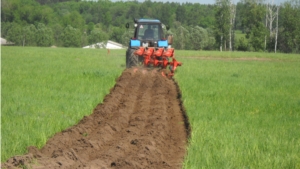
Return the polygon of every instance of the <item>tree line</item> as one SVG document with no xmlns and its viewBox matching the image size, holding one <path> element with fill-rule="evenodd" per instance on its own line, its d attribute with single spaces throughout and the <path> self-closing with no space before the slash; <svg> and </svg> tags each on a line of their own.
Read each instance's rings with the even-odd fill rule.
<svg viewBox="0 0 300 169">
<path fill-rule="evenodd" d="M 277 5 L 270 1 L 252 0 L 242 0 L 238 3 L 234 3 L 230 0 L 217 0 L 213 5 L 194 3 L 159 2 L 148 0 L 143 2 L 133 1 L 122 1 L 112 2 L 109 0 L 87 1 L 73 0 L 1 0 L 1 36 L 12 42 L 16 45 L 25 46 L 43 46 L 80 47 L 99 42 L 108 40 L 112 40 L 123 44 L 128 45 L 129 38 L 133 36 L 133 26 L 130 30 L 125 28 L 125 23 L 133 23 L 133 18 L 153 18 L 160 19 L 162 23 L 169 26 L 168 34 L 173 34 L 174 38 L 174 42 L 173 46 L 177 49 L 194 50 L 214 50 L 269 51 L 269 52 L 278 51 L 288 53 L 300 53 L 300 0 L 293 0 Z"/>
</svg>

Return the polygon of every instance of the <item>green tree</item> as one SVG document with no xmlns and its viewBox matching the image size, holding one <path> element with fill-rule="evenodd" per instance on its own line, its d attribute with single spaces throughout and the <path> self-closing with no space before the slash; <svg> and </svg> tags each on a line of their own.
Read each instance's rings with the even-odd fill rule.
<svg viewBox="0 0 300 169">
<path fill-rule="evenodd" d="M 48 47 L 46 46 L 51 46 L 53 42 L 53 33 L 51 28 L 47 27 L 42 23 L 40 23 L 37 25 L 36 36 L 36 42 L 38 46 L 43 46 Z"/>
<path fill-rule="evenodd" d="M 300 51 L 300 1 L 291 1 L 283 4 L 283 6 L 281 9 L 282 25 L 281 32 L 279 32 L 279 41 L 281 42 L 278 48 L 284 52 L 292 52 L 299 53 Z"/>
<path fill-rule="evenodd" d="M 229 39 L 229 31 L 231 26 L 230 23 L 230 16 L 231 18 L 230 11 L 230 0 L 216 0 L 216 6 L 215 21 L 216 19 L 215 26 L 216 43 L 220 46 L 220 51 L 222 51 L 224 46 L 226 51 L 226 43 Z"/>
<path fill-rule="evenodd" d="M 10 29 L 7 32 L 7 37 L 6 35 L 7 40 L 15 44 L 16 45 L 22 45 L 23 41 L 23 37 L 22 26 L 19 24 L 14 22 L 10 25 Z"/>
<path fill-rule="evenodd" d="M 246 38 L 249 39 L 248 45 L 249 44 L 251 49 L 255 51 L 260 51 L 264 50 L 264 40 L 266 33 L 267 35 L 267 30 L 263 23 L 265 14 L 265 7 L 254 0 L 246 0 L 248 1 L 244 2 L 247 8 L 246 9 L 248 10 L 243 11 L 242 15 L 243 19 L 242 24 L 244 28 L 246 34 Z"/>
<path fill-rule="evenodd" d="M 171 6 L 167 3 L 162 6 L 163 10 L 160 12 L 162 12 L 161 15 L 161 19 L 160 17 L 161 22 L 168 26 L 173 27 L 173 23 L 174 21 L 176 16 L 175 11 L 173 14 Z"/>
<path fill-rule="evenodd" d="M 40 6 L 42 7 L 38 8 L 40 10 L 34 9 L 37 10 L 35 18 L 36 18 L 35 21 L 42 23 L 44 23 L 46 25 L 50 24 L 52 21 L 52 20 L 55 16 L 53 14 L 53 9 L 47 6 Z M 77 17 L 79 17 L 78 15 Z"/>
<path fill-rule="evenodd" d="M 237 50 L 240 51 L 247 51 L 247 47 L 248 47 L 247 43 L 244 37 L 241 37 L 238 41 L 237 46 Z"/>
<path fill-rule="evenodd" d="M 139 6 L 139 11 L 138 9 L 139 13 L 138 13 L 140 17 L 144 18 L 148 18 L 150 16 L 147 16 L 148 7 L 149 7 L 146 3 L 146 1 L 145 1 L 140 5 Z"/>
<path fill-rule="evenodd" d="M 1 22 L 20 22 L 20 18 L 18 12 L 20 8 L 20 1 L 18 0 L 1 0 Z"/>
<path fill-rule="evenodd" d="M 38 22 L 46 24 L 50 23 L 53 17 L 53 11 L 51 7 L 46 6 L 42 6 L 35 1 L 33 0 L 4 0 L 2 1 L 1 2 L 1 21 L 7 22 L 15 22 L 25 24 L 34 24 Z"/>
<path fill-rule="evenodd" d="M 186 49 L 187 44 L 189 40 L 187 37 L 189 37 L 189 33 L 188 29 L 187 29 L 183 26 L 182 25 L 180 22 L 175 22 L 174 24 L 174 28 L 171 29 L 174 30 L 174 37 L 173 35 L 174 39 L 173 46 L 177 49 L 181 50 Z"/>
<path fill-rule="evenodd" d="M 36 36 L 37 31 L 36 27 L 32 24 L 31 24 L 29 25 L 28 25 L 24 27 L 23 27 L 22 31 L 23 37 L 23 42 L 22 42 L 23 44 L 21 45 L 26 46 L 35 46 L 36 44 Z"/>
<path fill-rule="evenodd" d="M 129 45 L 129 41 L 131 37 L 132 39 L 134 32 L 132 29 L 129 29 L 125 31 L 122 36 L 122 41 L 121 42 L 124 46 L 128 46 Z"/>
<path fill-rule="evenodd" d="M 15 45 L 20 46 L 23 44 L 23 33 L 22 26 L 19 24 L 14 22 L 9 26 L 11 26 L 7 33 L 7 37 L 6 35 L 7 40 L 14 43 Z"/>
<path fill-rule="evenodd" d="M 236 9 L 236 17 L 235 28 L 239 30 L 242 30 L 243 31 L 242 21 L 243 11 L 247 10 L 245 4 L 241 2 L 237 2 Z"/>
<path fill-rule="evenodd" d="M 54 40 L 54 44 L 57 46 L 62 46 L 62 42 L 63 44 L 62 40 L 61 36 L 62 36 L 64 29 L 65 28 L 58 23 L 57 23 L 53 25 L 52 24 L 52 28 Z"/>
<path fill-rule="evenodd" d="M 94 29 L 95 25 L 93 22 L 89 22 L 88 26 L 87 24 L 87 29 L 86 33 L 89 34 L 90 34 L 93 29 Z"/>
<path fill-rule="evenodd" d="M 112 20 L 109 22 L 112 22 L 109 25 L 113 25 L 114 26 L 119 27 L 123 26 L 124 21 L 126 20 L 125 15 L 127 11 L 126 7 L 125 9 L 124 6 L 124 2 L 116 2 L 116 5 L 110 8 L 110 9 Z"/>
<path fill-rule="evenodd" d="M 181 24 L 185 24 L 186 22 L 186 10 L 184 6 L 182 5 L 178 6 L 178 7 L 176 11 L 176 20 L 180 22 Z"/>
<path fill-rule="evenodd" d="M 139 18 L 140 16 L 139 15 L 139 11 L 138 4 L 130 4 L 130 6 L 126 13 L 126 18 L 131 19 L 135 18 Z"/>
<path fill-rule="evenodd" d="M 68 25 L 64 30 L 61 39 L 62 37 L 63 46 L 66 47 L 80 47 L 81 43 L 81 31 L 79 29 L 75 28 L 71 27 L 73 26 Z"/>
<path fill-rule="evenodd" d="M 88 44 L 88 37 L 86 32 L 84 32 L 81 37 L 81 46 L 87 46 Z"/>
<path fill-rule="evenodd" d="M 30 5 L 25 5 L 21 8 L 19 8 L 19 12 L 18 12 L 20 16 L 19 16 L 22 21 L 27 23 L 32 24 L 34 23 L 34 13 L 37 9 Z"/>
<path fill-rule="evenodd" d="M 163 24 L 170 26 L 174 36 L 174 41 L 173 46 L 187 49 L 191 43 L 189 37 L 184 29 L 191 27 L 199 26 L 206 29 L 215 26 L 215 5 L 207 5 L 196 3 L 185 3 L 181 4 L 172 2 L 158 2 L 147 0 L 141 3 L 137 1 L 121 1 L 113 2 L 109 0 L 90 1 L 68 0 L 1 0 L 1 32 L 3 37 L 7 36 L 10 31 L 10 38 L 13 38 L 17 45 L 45 45 L 40 41 L 30 42 L 27 35 L 24 39 L 24 35 L 29 33 L 28 25 L 33 24 L 37 29 L 38 23 L 43 23 L 47 28 L 51 27 L 53 36 L 53 44 L 59 46 L 63 46 L 67 36 L 63 33 L 69 24 L 73 28 L 78 29 L 80 35 L 81 43 L 66 43 L 67 46 L 81 46 L 87 43 L 87 41 L 93 41 L 97 42 L 102 39 L 108 39 L 108 37 L 116 41 L 124 43 L 124 25 L 128 22 L 132 22 L 134 18 L 153 18 L 161 20 Z M 21 28 L 21 33 L 12 34 L 13 31 L 17 31 L 19 27 L 12 29 L 12 30 L 6 28 L 10 27 L 8 23 L 17 23 Z M 180 30 L 178 31 L 175 24 L 178 20 L 181 24 L 181 32 L 185 32 L 186 37 L 178 37 Z M 94 38 L 89 35 L 93 32 L 98 35 Z M 106 38 L 98 38 L 103 36 L 99 34 L 105 34 Z M 101 30 L 94 31 L 95 27 Z M 180 40 L 178 39 L 184 39 L 184 43 Z M 210 49 L 210 47 L 206 47 L 205 49 Z M 86 23 L 94 23 L 94 25 Z"/>
<path fill-rule="evenodd" d="M 111 24 L 112 20 L 112 16 L 110 12 L 108 11 L 107 11 L 104 16 L 103 23 L 104 21 L 104 23 L 107 27 Z"/>
<path fill-rule="evenodd" d="M 29 25 L 23 26 L 17 23 L 11 23 L 7 22 L 9 23 L 5 23 L 3 27 L 5 29 L 1 30 L 5 33 L 4 34 L 8 41 L 12 42 L 16 45 L 21 46 L 35 46 L 36 44 L 36 30 L 35 26 L 31 24 Z"/>
<path fill-rule="evenodd" d="M 122 41 L 122 36 L 124 33 L 124 28 L 117 27 L 113 27 L 109 29 L 111 30 L 109 39 L 110 39 L 119 43 L 123 42 Z"/>
<path fill-rule="evenodd" d="M 12 28 L 12 24 L 14 23 L 10 22 L 1 22 L 1 37 L 5 37 L 3 38 L 7 37 L 8 31 Z"/>
<path fill-rule="evenodd" d="M 79 13 L 80 12 L 74 11 L 70 13 L 65 15 L 63 18 L 63 24 L 66 28 L 69 25 L 82 31 L 84 30 L 85 21 L 84 21 L 82 17 Z"/>
<path fill-rule="evenodd" d="M 190 28 L 189 38 L 191 43 L 190 44 L 191 49 L 196 50 L 202 50 L 206 47 L 207 47 L 209 41 L 208 32 L 204 28 L 197 26 L 193 26 L 195 27 Z"/>
<path fill-rule="evenodd" d="M 206 28 L 206 29 L 208 36 L 207 44 L 204 48 L 204 50 L 215 50 L 215 44 L 216 42 L 215 37 L 214 30 L 210 28 Z"/>
<path fill-rule="evenodd" d="M 100 29 L 96 28 L 95 28 L 88 37 L 88 42 L 91 44 L 97 43 L 108 40 L 108 35 Z"/>
</svg>

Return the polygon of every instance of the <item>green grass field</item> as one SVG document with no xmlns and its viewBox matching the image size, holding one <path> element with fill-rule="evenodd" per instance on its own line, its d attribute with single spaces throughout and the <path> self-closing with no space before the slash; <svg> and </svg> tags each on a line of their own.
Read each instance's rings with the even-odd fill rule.
<svg viewBox="0 0 300 169">
<path fill-rule="evenodd" d="M 188 169 L 209 168 L 249 168 L 253 169 L 262 168 L 300 168 L 300 56 L 293 55 L 253 53 L 232 53 L 232 55 L 228 52 L 224 55 L 219 52 L 205 60 L 200 60 L 197 58 L 186 58 L 181 56 L 177 58 L 185 64 L 178 69 L 176 76 L 183 95 L 183 99 L 192 128 L 192 135 L 188 149 L 188 154 L 184 163 L 184 167 Z M 239 56 L 248 60 L 241 60 L 237 58 Z M 256 60 L 260 58 L 263 60 Z"/>
<path fill-rule="evenodd" d="M 1 162 L 12 156 L 25 153 L 29 145 L 34 145 L 40 148 L 44 145 L 49 137 L 58 132 L 77 123 L 85 115 L 91 114 L 96 105 L 101 102 L 105 95 L 109 93 L 109 89 L 114 85 L 116 79 L 125 68 L 124 59 L 112 51 L 108 57 L 105 50 L 74 49 L 52 48 L 33 48 L 11 47 L 2 47 L 1 54 L 2 79 L 1 108 L 2 119 L 1 120 L 2 141 L 1 143 L 2 149 Z"/>
<path fill-rule="evenodd" d="M 188 151 L 184 164 L 184 168 L 254 168 L 300 168 L 300 56 L 283 54 L 236 52 L 188 51 L 175 51 L 178 60 L 183 62 L 183 66 L 179 67 L 174 77 L 179 84 L 182 91 L 184 105 L 188 115 L 192 129 L 192 136 L 189 141 Z M 33 145 L 41 148 L 50 136 L 76 123 L 85 115 L 89 115 L 95 106 L 100 103 L 109 90 L 114 84 L 116 79 L 125 68 L 125 50 L 112 50 L 108 57 L 105 50 L 45 48 L 1 47 L 1 64 L 2 68 L 1 77 L 1 127 L 2 137 L 1 144 L 1 162 L 14 155 L 25 153 L 28 146 Z"/>
</svg>

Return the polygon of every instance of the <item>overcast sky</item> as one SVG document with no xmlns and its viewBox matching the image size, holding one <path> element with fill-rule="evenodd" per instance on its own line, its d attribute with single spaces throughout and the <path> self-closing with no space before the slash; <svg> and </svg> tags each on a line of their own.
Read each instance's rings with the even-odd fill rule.
<svg viewBox="0 0 300 169">
<path fill-rule="evenodd" d="M 157 1 L 162 2 L 176 2 L 183 3 L 188 2 L 193 3 L 208 4 L 214 4 L 215 2 L 215 0 L 151 0 L 153 2 L 155 1 L 159 2 Z M 274 1 L 275 4 L 279 4 L 284 2 L 288 0 L 274 0 Z M 233 0 L 236 4 L 239 0 Z M 140 2 L 144 2 L 144 0 L 137 0 Z M 113 2 L 118 1 L 120 0 L 112 0 Z M 126 1 L 128 0 L 124 0 L 122 1 Z M 267 1 L 269 0 L 265 0 Z"/>
</svg>

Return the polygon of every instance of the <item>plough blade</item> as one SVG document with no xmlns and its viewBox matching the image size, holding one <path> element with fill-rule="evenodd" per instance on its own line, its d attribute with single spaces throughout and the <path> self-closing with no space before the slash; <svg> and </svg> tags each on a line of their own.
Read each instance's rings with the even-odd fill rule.
<svg viewBox="0 0 300 169">
<path fill-rule="evenodd" d="M 147 67 L 151 65 L 154 67 L 161 67 L 159 68 L 166 69 L 169 65 L 170 72 L 168 75 L 168 77 L 172 77 L 174 74 L 177 67 L 182 65 L 182 63 L 177 61 L 174 56 L 174 48 L 166 48 L 168 49 L 160 48 L 149 47 L 143 48 L 145 47 L 139 47 L 134 53 L 134 54 L 144 58 L 144 59 L 143 63 L 145 67 Z M 169 58 L 172 58 L 172 61 L 170 62 L 169 63 Z"/>
</svg>

